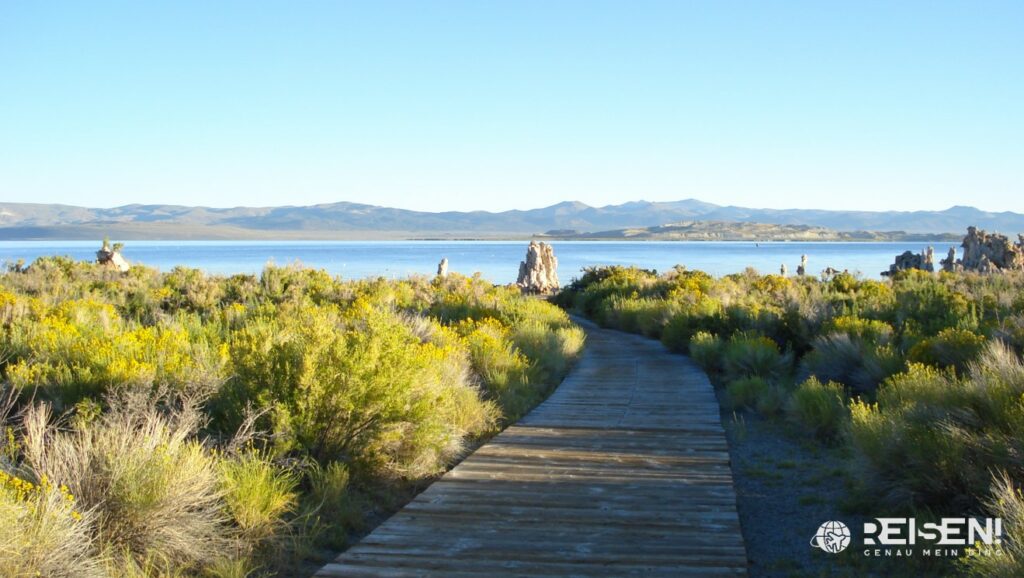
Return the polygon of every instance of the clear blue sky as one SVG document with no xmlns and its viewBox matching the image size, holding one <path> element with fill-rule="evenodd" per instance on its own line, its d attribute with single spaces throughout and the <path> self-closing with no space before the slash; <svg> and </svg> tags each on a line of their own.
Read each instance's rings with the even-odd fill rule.
<svg viewBox="0 0 1024 578">
<path fill-rule="evenodd" d="M 282 1 L 54 2 L 0 1 L 0 200 L 110 206 L 137 202 L 235 206 L 352 201 L 419 209 L 527 209 L 569 199 L 600 205 L 636 200 L 675 200 L 692 197 L 716 203 L 779 208 L 941 209 L 955 204 L 1024 211 L 1024 2 L 940 1 L 691 2 L 589 1 L 342 2 Z"/>
</svg>

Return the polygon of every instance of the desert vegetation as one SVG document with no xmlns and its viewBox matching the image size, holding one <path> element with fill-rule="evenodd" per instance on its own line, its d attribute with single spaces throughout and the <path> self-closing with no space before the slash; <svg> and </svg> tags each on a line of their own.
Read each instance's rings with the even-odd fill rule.
<svg viewBox="0 0 1024 578">
<path fill-rule="evenodd" d="M 997 274 L 902 272 L 885 281 L 865 280 L 843 272 L 826 278 L 762 275 L 752 271 L 718 278 L 679 267 L 664 274 L 633 268 L 610 267 L 590 269 L 557 297 L 557 302 L 608 326 L 660 339 L 670 348 L 688 354 L 710 374 L 729 409 L 757 412 L 771 420 L 786 420 L 794 431 L 828 447 L 844 447 L 855 462 L 849 469 L 851 489 L 862 496 L 861 513 L 950 515 L 988 514 L 1005 516 L 1011 532 L 1021 512 L 1020 486 L 1024 479 L 1024 448 L 1019 433 L 1024 425 L 1024 374 L 1024 277 L 1017 273 Z M 1012 538 L 1002 547 L 1007 555 L 967 558 L 963 570 L 976 575 L 1021 575 L 1024 571 L 1020 547 Z"/>
<path fill-rule="evenodd" d="M 461 277 L 344 281 L 312 269 L 268 266 L 260 275 L 211 276 L 187 267 L 164 273 L 138 266 L 123 274 L 64 258 L 44 258 L 0 274 L 0 370 L 4 398 L 0 466 L 0 576 L 236 576 L 289 575 L 320 548 L 338 548 L 457 460 L 464 452 L 534 406 L 560 381 L 583 346 L 583 335 L 559 308 L 476 278 Z"/>
</svg>

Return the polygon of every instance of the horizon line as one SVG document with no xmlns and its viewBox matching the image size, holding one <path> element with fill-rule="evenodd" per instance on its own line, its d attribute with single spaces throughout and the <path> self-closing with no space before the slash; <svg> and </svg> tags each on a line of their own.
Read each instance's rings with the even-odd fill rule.
<svg viewBox="0 0 1024 578">
<path fill-rule="evenodd" d="M 815 211 L 839 213 L 899 213 L 944 212 L 957 209 L 970 209 L 993 214 L 1024 214 L 1009 210 L 991 210 L 972 205 L 955 204 L 944 208 L 920 209 L 878 209 L 838 208 L 830 209 L 788 206 L 783 208 L 762 206 L 748 206 L 732 204 L 719 204 L 694 197 L 688 197 L 682 199 L 667 201 L 649 201 L 641 199 L 614 204 L 593 205 L 577 200 L 566 200 L 547 205 L 528 208 L 513 208 L 498 210 L 474 209 L 453 209 L 430 211 L 390 205 L 378 205 L 370 203 L 346 200 L 331 201 L 305 204 L 255 205 L 237 205 L 225 206 L 151 202 L 140 202 L 106 206 L 84 205 L 48 202 L 0 201 L 0 205 L 26 205 L 42 207 L 65 207 L 94 210 L 112 210 L 133 207 L 177 207 L 189 209 L 204 209 L 223 210 L 248 209 L 311 208 L 344 204 L 430 214 L 455 213 L 476 213 L 499 214 L 510 212 L 524 212 L 554 208 L 563 205 L 582 205 L 588 208 L 603 209 L 641 204 L 654 205 L 661 205 L 690 202 L 706 204 L 719 208 L 734 208 L 764 211 Z"/>
</svg>

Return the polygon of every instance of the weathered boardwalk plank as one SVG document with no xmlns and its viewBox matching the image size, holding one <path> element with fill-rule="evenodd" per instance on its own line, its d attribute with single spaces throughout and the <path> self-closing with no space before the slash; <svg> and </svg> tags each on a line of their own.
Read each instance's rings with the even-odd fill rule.
<svg viewBox="0 0 1024 578">
<path fill-rule="evenodd" d="M 727 447 L 714 392 L 705 375 L 689 359 L 667 353 L 659 343 L 587 324 L 587 352 L 572 373 L 549 399 L 463 461 L 361 541 L 318 572 L 316 576 L 393 577 L 618 576 L 657 577 L 746 575 L 747 561 L 737 513 Z"/>
</svg>

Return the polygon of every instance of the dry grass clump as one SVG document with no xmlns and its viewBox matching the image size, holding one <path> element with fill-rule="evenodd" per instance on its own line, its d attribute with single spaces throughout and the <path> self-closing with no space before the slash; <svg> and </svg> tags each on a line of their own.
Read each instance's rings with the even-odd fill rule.
<svg viewBox="0 0 1024 578">
<path fill-rule="evenodd" d="M 0 471 L 0 562 L 0 575 L 13 578 L 42 576 L 63 577 L 90 577 L 103 575 L 102 566 L 94 555 L 94 541 L 91 530 L 94 519 L 91 511 L 81 512 L 73 497 L 64 486 L 56 487 L 48 479 L 34 483 L 7 472 Z"/>
<path fill-rule="evenodd" d="M 995 516 L 1002 518 L 1003 534 L 1000 544 L 990 546 L 978 545 L 958 564 L 967 576 L 982 578 L 1016 578 L 1024 575 L 1024 537 L 1021 533 L 1024 529 L 1024 495 L 1021 491 L 1019 484 L 1004 472 L 993 475 L 991 496 L 986 503 L 987 509 Z"/>
<path fill-rule="evenodd" d="M 63 431 L 52 423 L 49 407 L 43 405 L 31 407 L 24 417 L 24 447 L 25 465 L 38 479 L 60 480 L 75 498 L 79 507 L 92 513 L 97 544 L 111 556 L 140 562 L 156 557 L 171 566 L 200 567 L 217 559 L 226 547 L 222 528 L 227 521 L 222 510 L 222 500 L 216 458 L 194 438 L 204 420 L 194 405 L 186 404 L 171 411 L 160 411 L 140 395 L 112 400 L 110 408 L 90 424 L 81 423 Z"/>
<path fill-rule="evenodd" d="M 135 391 L 107 399 L 108 410 L 91 418 L 54 419 L 47 404 L 28 406 L 18 421 L 6 419 L 8 437 L 3 448 L 8 471 L 0 471 L 0 514 L 7 523 L 0 525 L 0 576 L 244 576 L 259 568 L 292 529 L 290 517 L 297 505 L 299 476 L 275 464 L 270 456 L 248 445 L 240 450 L 233 442 L 223 451 L 204 445 L 197 436 L 204 418 L 193 402 Z"/>
</svg>

